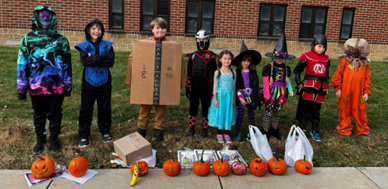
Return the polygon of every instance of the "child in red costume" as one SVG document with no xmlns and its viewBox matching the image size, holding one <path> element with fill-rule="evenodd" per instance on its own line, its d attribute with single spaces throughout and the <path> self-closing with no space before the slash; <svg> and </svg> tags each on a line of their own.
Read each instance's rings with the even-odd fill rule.
<svg viewBox="0 0 388 189">
<path fill-rule="evenodd" d="M 312 135 L 314 140 L 319 142 L 321 139 L 319 132 L 320 112 L 322 104 L 324 103 L 328 92 L 329 72 L 330 61 L 329 56 L 325 54 L 327 47 L 327 40 L 325 36 L 321 34 L 314 36 L 314 38 L 311 47 L 311 51 L 302 54 L 297 65 L 294 70 L 296 83 L 297 83 L 297 93 L 300 97 L 298 103 L 298 105 L 296 117 L 300 124 L 301 129 L 306 132 L 307 127 L 307 123 L 309 120 L 312 124 L 312 130 L 310 134 Z M 305 76 L 303 80 L 299 77 L 306 67 Z"/>
<path fill-rule="evenodd" d="M 367 106 L 366 102 L 371 94 L 370 81 L 371 74 L 370 69 L 370 61 L 366 57 L 369 53 L 369 46 L 366 40 L 353 38 L 346 41 L 344 45 L 344 48 L 346 55 L 340 58 L 340 62 L 330 84 L 336 89 L 336 95 L 338 99 L 338 112 L 339 126 L 337 126 L 337 130 L 341 135 L 349 137 L 351 135 L 352 131 L 351 117 L 354 117 L 357 127 L 356 132 L 358 135 L 362 135 L 371 139 L 372 136 L 369 131 L 369 128 L 367 124 Z"/>
</svg>

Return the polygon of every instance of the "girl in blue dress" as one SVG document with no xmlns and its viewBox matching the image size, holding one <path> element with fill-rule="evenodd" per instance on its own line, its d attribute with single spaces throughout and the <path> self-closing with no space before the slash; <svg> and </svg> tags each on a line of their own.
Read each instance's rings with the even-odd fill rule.
<svg viewBox="0 0 388 189">
<path fill-rule="evenodd" d="M 235 124 L 237 114 L 235 106 L 235 91 L 236 75 L 235 71 L 230 68 L 231 63 L 233 58 L 233 54 L 227 50 L 225 50 L 220 53 L 219 57 L 219 61 L 221 64 L 215 72 L 214 77 L 213 98 L 211 104 L 208 115 L 209 121 L 209 125 L 218 128 L 217 139 L 218 143 L 231 145 L 232 143 L 231 139 L 229 135 L 231 128 L 231 126 Z M 225 130 L 224 136 L 223 134 L 223 130 Z"/>
</svg>

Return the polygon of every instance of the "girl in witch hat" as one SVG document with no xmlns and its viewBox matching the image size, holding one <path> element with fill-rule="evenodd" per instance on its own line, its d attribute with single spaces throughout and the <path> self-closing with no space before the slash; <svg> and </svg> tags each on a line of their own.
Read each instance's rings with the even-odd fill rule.
<svg viewBox="0 0 388 189">
<path fill-rule="evenodd" d="M 263 126 L 265 133 L 269 139 L 270 136 L 273 136 L 279 140 L 280 140 L 278 125 L 280 117 L 280 111 L 287 101 L 288 95 L 292 96 L 294 95 L 289 77 L 291 76 L 291 71 L 290 67 L 286 65 L 286 60 L 293 59 L 295 58 L 295 56 L 288 54 L 285 33 L 282 33 L 278 42 L 275 48 L 272 53 L 267 53 L 264 55 L 272 59 L 273 61 L 265 66 L 264 65 L 262 72 L 263 80 L 262 93 L 266 109 L 263 118 Z M 269 130 L 270 123 L 272 117 L 272 126 Z"/>
<path fill-rule="evenodd" d="M 256 67 L 260 62 L 262 58 L 260 53 L 255 50 L 248 50 L 243 40 L 240 54 L 233 60 L 232 65 L 237 66 L 236 73 L 237 78 L 236 83 L 236 92 L 238 100 L 237 104 L 238 113 L 236 123 L 236 140 L 242 142 L 241 130 L 243 121 L 245 108 L 249 109 L 248 110 L 248 117 L 250 125 L 255 125 L 255 117 L 254 112 L 259 102 L 259 81 L 257 72 Z"/>
</svg>

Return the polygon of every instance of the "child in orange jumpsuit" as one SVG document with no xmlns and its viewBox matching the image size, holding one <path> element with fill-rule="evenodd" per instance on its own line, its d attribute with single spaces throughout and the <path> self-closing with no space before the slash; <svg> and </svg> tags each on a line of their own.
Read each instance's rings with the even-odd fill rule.
<svg viewBox="0 0 388 189">
<path fill-rule="evenodd" d="M 370 71 L 370 61 L 366 57 L 369 53 L 369 46 L 366 40 L 353 38 L 346 41 L 344 45 L 344 48 L 346 55 L 342 57 L 335 73 L 331 81 L 331 85 L 336 89 L 336 95 L 338 99 L 338 113 L 339 125 L 337 129 L 340 134 L 347 137 L 350 137 L 352 130 L 351 117 L 354 117 L 357 127 L 356 134 L 371 138 L 372 136 L 369 131 L 369 128 L 367 124 L 367 106 L 366 102 L 371 94 L 370 81 L 371 72 Z"/>
</svg>

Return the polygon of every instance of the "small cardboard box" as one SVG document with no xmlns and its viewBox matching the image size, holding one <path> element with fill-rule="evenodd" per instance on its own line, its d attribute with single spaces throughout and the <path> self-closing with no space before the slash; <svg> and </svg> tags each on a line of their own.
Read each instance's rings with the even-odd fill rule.
<svg viewBox="0 0 388 189">
<path fill-rule="evenodd" d="M 134 162 L 143 158 L 144 158 L 148 157 L 152 155 L 152 150 L 151 145 L 146 139 L 142 137 L 139 133 L 135 132 L 117 140 L 113 142 L 115 151 L 123 161 L 126 165 L 130 165 Z"/>
<path fill-rule="evenodd" d="M 182 45 L 176 42 L 170 41 L 157 42 L 150 40 L 142 40 L 134 42 L 132 56 L 133 54 L 131 81 L 132 81 L 131 90 L 130 103 L 133 104 L 162 105 L 179 105 L 180 101 L 181 66 L 182 54 Z"/>
</svg>

